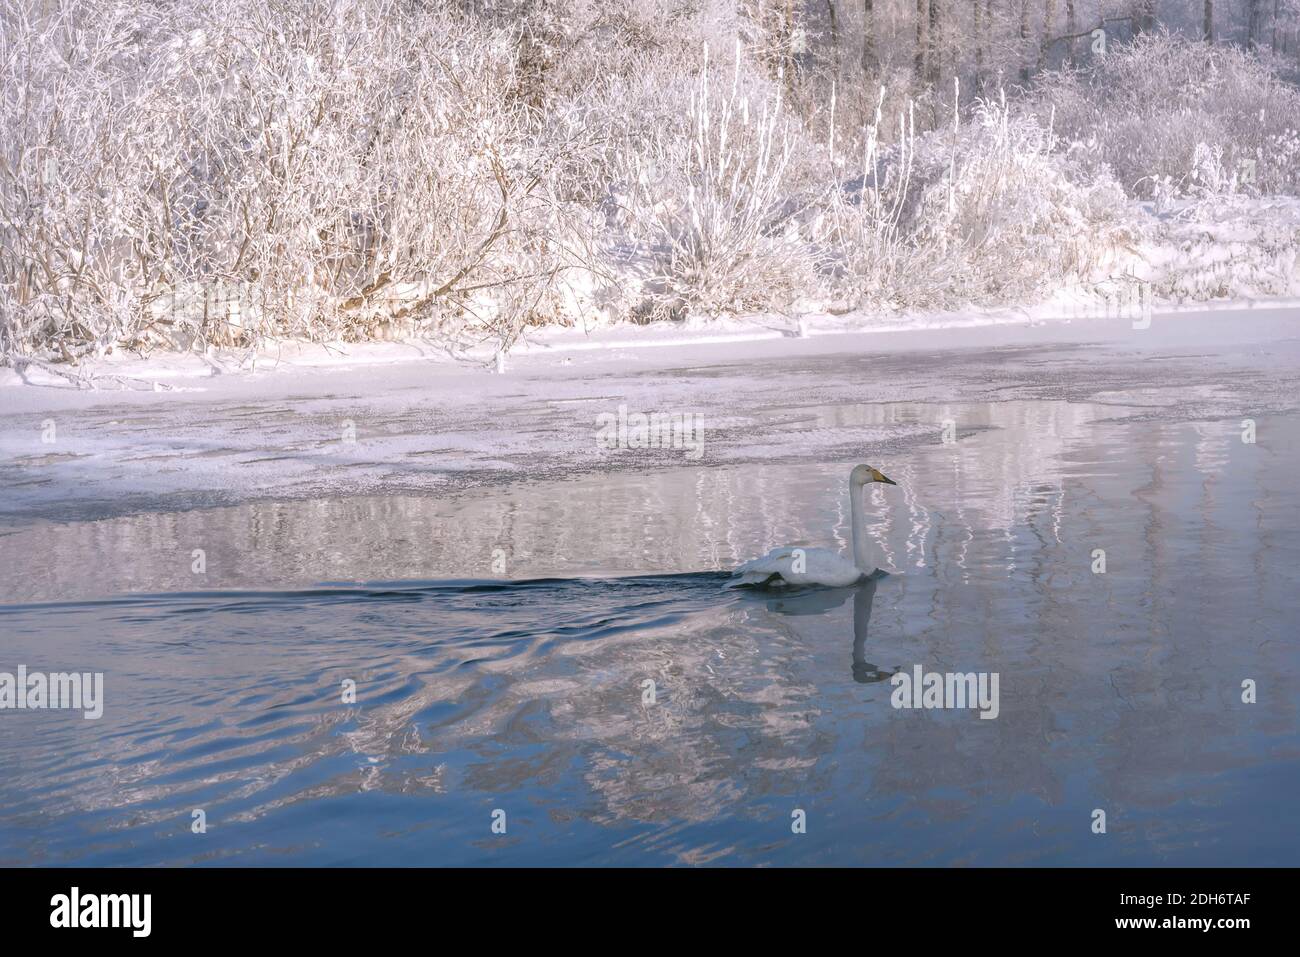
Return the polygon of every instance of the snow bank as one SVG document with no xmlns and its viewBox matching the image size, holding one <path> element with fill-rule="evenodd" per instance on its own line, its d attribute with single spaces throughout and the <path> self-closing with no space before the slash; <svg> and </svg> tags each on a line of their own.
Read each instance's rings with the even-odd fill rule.
<svg viewBox="0 0 1300 957">
<path fill-rule="evenodd" d="M 1039 94 L 958 102 L 949 116 L 881 86 L 873 118 L 849 128 L 829 102 L 803 95 L 714 4 L 580 3 L 560 16 L 517 24 L 450 4 L 370 0 L 269 9 L 254 0 L 204 0 L 165 8 L 144 0 L 73 0 L 55 7 L 0 0 L 0 90 L 0 126 L 0 364 L 84 384 L 78 361 L 126 352 L 239 350 L 251 362 L 291 340 L 315 342 L 401 341 L 433 343 L 455 356 L 505 355 L 540 328 L 604 329 L 654 321 L 750 323 L 749 335 L 912 323 L 911 316 L 1029 308 L 1066 289 L 1105 299 L 1130 286 L 1156 302 L 1295 294 L 1295 204 L 1256 195 L 1294 189 L 1300 138 L 1293 133 L 1300 97 L 1247 55 L 1215 49 L 1204 76 L 1187 77 L 1202 45 L 1146 37 L 1074 72 L 1045 77 Z"/>
</svg>

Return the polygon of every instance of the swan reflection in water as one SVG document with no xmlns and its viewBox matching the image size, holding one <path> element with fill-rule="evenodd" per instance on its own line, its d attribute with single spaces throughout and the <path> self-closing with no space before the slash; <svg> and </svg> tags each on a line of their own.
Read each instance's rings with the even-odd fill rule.
<svg viewBox="0 0 1300 957">
<path fill-rule="evenodd" d="M 852 672 L 854 680 L 859 683 L 873 683 L 887 680 L 900 669 L 885 670 L 865 659 L 865 649 L 872 606 L 878 581 L 889 576 L 879 572 L 865 579 L 859 584 L 834 588 L 812 588 L 807 590 L 783 592 L 779 597 L 767 598 L 766 609 L 777 614 L 793 616 L 820 615 L 839 607 L 851 596 L 853 600 L 853 625 Z"/>
</svg>

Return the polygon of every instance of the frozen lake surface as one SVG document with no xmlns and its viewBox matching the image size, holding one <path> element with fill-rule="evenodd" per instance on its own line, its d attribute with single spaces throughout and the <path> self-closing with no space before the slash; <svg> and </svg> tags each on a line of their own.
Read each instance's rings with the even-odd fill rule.
<svg viewBox="0 0 1300 957">
<path fill-rule="evenodd" d="M 926 442 L 868 457 L 901 484 L 871 489 L 867 523 L 898 573 L 858 588 L 765 596 L 726 589 L 726 567 L 781 543 L 848 548 L 846 475 L 857 456 L 809 464 L 661 465 L 429 495 L 302 498 L 18 526 L 5 535 L 4 666 L 105 672 L 104 717 L 41 710 L 0 713 L 0 864 L 1224 864 L 1295 865 L 1300 853 L 1292 799 L 1300 780 L 1296 570 L 1300 552 L 1300 416 L 1260 415 L 1252 445 L 1235 420 L 1188 420 L 1093 402 L 1022 400 L 957 404 L 890 403 L 769 409 L 818 430 L 961 423 L 956 443 Z M 927 671 L 998 673 L 999 712 L 894 709 L 889 675 L 919 664 Z M 203 546 L 208 569 L 195 577 L 188 555 Z M 207 833 L 191 833 L 193 810 L 205 811 Z M 1242 703 L 1244 680 L 1257 683 L 1258 703 Z M 1090 830 L 1097 808 L 1107 812 L 1107 834 Z M 356 704 L 342 702 L 343 682 L 356 681 Z M 1106 550 L 1106 573 L 1092 572 L 1097 548 Z M 796 810 L 806 815 L 806 833 L 791 832 Z"/>
</svg>

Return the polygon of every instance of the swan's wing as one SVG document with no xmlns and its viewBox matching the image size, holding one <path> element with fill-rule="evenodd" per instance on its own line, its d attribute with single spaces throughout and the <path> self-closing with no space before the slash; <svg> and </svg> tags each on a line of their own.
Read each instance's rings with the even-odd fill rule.
<svg viewBox="0 0 1300 957">
<path fill-rule="evenodd" d="M 784 567 L 792 562 L 798 549 L 793 547 L 775 548 L 764 556 L 745 562 L 735 568 L 734 573 L 739 574 L 768 570 L 777 574 Z"/>
<path fill-rule="evenodd" d="M 741 564 L 733 571 L 734 585 L 760 585 L 776 579 L 785 581 L 784 573 L 789 572 L 793 565 L 795 548 L 777 548 L 763 556 Z"/>
</svg>

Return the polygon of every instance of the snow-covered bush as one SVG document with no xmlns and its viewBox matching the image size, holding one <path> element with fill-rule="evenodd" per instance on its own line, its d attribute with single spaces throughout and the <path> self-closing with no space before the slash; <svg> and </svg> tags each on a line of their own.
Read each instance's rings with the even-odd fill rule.
<svg viewBox="0 0 1300 957">
<path fill-rule="evenodd" d="M 1034 107 L 1040 115 L 1054 114 L 1054 127 L 1085 172 L 1109 168 L 1131 194 L 1147 198 L 1239 190 L 1267 194 L 1300 193 L 1300 90 L 1279 80 L 1267 66 L 1244 49 L 1230 45 L 1212 45 L 1161 32 L 1142 35 L 1129 43 L 1117 45 L 1079 70 L 1047 74 L 1042 80 Z"/>
<path fill-rule="evenodd" d="M 517 332 L 557 271 L 566 268 L 568 217 L 553 200 L 551 173 L 564 148 L 536 140 L 526 105 L 515 96 L 517 37 L 446 9 L 391 0 L 268 6 L 255 0 L 202 0 L 182 5 L 76 0 L 40 17 L 36 5 L 13 0 L 4 10 L 0 118 L 6 133 L 0 175 L 0 336 L 7 351 L 53 342 L 72 355 L 114 344 L 238 342 L 269 334 L 319 339 L 371 336 L 397 322 L 407 332 L 472 315 L 506 340 Z"/>
<path fill-rule="evenodd" d="M 992 303 L 1024 301 L 1044 295 L 1050 287 L 1089 273 L 1106 251 L 1130 238 L 1125 227 L 1125 198 L 1117 183 L 1103 172 L 1078 183 L 1064 161 L 1054 151 L 1052 130 L 1031 116 L 1013 113 L 1004 101 L 978 103 L 971 120 L 951 144 L 936 142 L 942 134 L 931 134 L 919 154 L 920 180 L 924 185 L 918 218 L 918 244 L 936 247 L 954 262 L 958 277 L 951 291 L 959 301 Z"/>
<path fill-rule="evenodd" d="M 652 317 L 679 315 L 687 311 L 714 313 L 779 307 L 809 289 L 815 279 L 812 253 L 803 225 L 805 211 L 815 198 L 803 190 L 794 164 L 807 160 L 801 152 L 809 148 L 797 121 L 785 113 L 778 91 L 760 88 L 753 95 L 742 81 L 740 52 L 729 73 L 709 69 L 706 50 L 704 66 L 686 93 L 684 135 L 664 129 L 624 142 L 616 188 L 624 190 L 623 215 L 615 218 L 616 229 L 625 237 L 624 262 L 640 275 L 637 308 Z"/>
<path fill-rule="evenodd" d="M 920 308 L 950 308 L 970 303 L 1015 302 L 1043 295 L 1051 287 L 1088 274 L 1106 251 L 1128 240 L 1123 190 L 1103 173 L 1082 184 L 1074 180 L 1066 161 L 1054 152 L 1051 130 L 1029 114 L 1013 112 L 1004 100 L 980 102 L 965 121 L 955 116 L 952 130 L 905 136 L 896 147 L 882 154 L 869 135 L 863 174 L 851 191 L 842 191 L 834 215 L 836 246 L 842 250 L 842 280 L 860 305 Z"/>
<path fill-rule="evenodd" d="M 807 298 L 867 309 L 933 308 L 1027 300 L 1086 277 L 1129 236 L 1134 210 L 1117 186 L 1166 206 L 1244 191 L 1300 193 L 1300 96 L 1250 53 L 1153 34 L 1116 46 L 1081 70 L 1047 75 L 1026 100 L 971 105 L 958 83 L 941 94 L 899 54 L 865 74 L 833 61 L 825 77 L 781 8 L 721 0 L 506 0 L 362 0 L 274 3 L 257 0 L 0 0 L 0 362 L 22 355 L 71 360 L 111 349 L 253 344 L 272 336 L 320 340 L 431 336 L 448 343 L 491 339 L 506 349 L 529 325 L 799 309 Z M 1295 245 L 1282 234 L 1250 276 L 1289 276 L 1271 265 Z"/>
<path fill-rule="evenodd" d="M 1300 199 L 1292 197 L 1255 198 L 1239 194 L 1171 201 L 1153 215 L 1145 230 L 1140 255 L 1129 264 L 1132 270 L 1141 273 L 1156 297 L 1173 302 L 1195 302 L 1213 299 L 1300 295 Z"/>
</svg>

